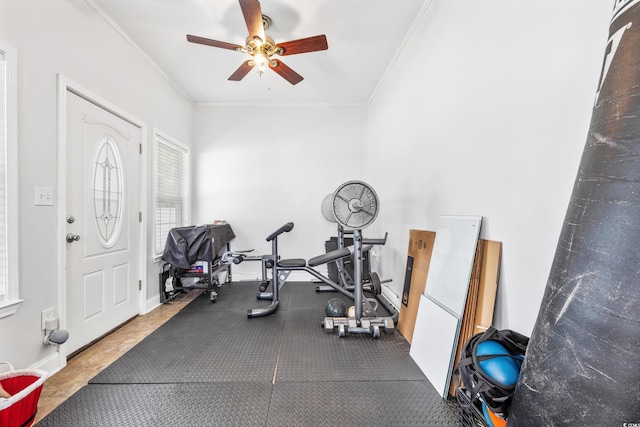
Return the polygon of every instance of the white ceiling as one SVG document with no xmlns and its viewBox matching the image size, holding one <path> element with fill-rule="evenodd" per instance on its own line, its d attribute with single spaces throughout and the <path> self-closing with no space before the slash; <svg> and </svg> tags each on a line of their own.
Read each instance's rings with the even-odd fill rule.
<svg viewBox="0 0 640 427">
<path fill-rule="evenodd" d="M 254 69 L 240 83 L 226 80 L 249 57 L 239 52 L 186 42 L 186 35 L 190 34 L 235 44 L 244 45 L 248 32 L 238 0 L 86 0 L 118 28 L 154 62 L 177 88 L 195 103 L 216 104 L 363 104 L 368 103 L 382 77 L 392 62 L 425 4 L 432 0 L 261 0 L 262 13 L 270 17 L 273 25 L 265 32 L 278 43 L 323 34 L 327 37 L 329 50 L 282 57 L 283 62 L 305 78 L 294 86 L 269 69 L 261 77 Z"/>
</svg>

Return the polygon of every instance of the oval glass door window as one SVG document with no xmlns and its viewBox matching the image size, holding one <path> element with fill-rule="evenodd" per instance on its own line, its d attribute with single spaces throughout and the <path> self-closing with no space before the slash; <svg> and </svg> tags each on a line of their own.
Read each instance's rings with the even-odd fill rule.
<svg viewBox="0 0 640 427">
<path fill-rule="evenodd" d="M 96 153 L 94 165 L 93 194 L 93 200 L 95 216 L 95 221 L 101 243 L 106 247 L 111 247 L 117 242 L 122 224 L 123 200 L 123 183 L 122 164 L 116 144 L 111 138 L 105 137 L 99 143 Z"/>
</svg>

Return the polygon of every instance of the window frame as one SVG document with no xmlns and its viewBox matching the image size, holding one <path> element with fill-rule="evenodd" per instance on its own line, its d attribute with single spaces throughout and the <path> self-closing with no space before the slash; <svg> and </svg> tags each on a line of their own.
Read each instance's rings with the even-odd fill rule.
<svg viewBox="0 0 640 427">
<path fill-rule="evenodd" d="M 17 95 L 17 49 L 0 39 L 0 53 L 4 56 L 5 70 L 5 79 L 0 84 L 5 84 L 5 134 L 5 150 L 5 199 L 0 201 L 5 203 L 5 223 L 0 225 L 5 227 L 5 241 L 0 243 L 5 246 L 5 271 L 0 271 L 0 274 L 4 274 L 6 296 L 0 302 L 0 318 L 15 314 L 23 300 L 19 298 L 19 281 L 18 210 L 18 144 Z"/>
<path fill-rule="evenodd" d="M 158 129 L 154 128 L 154 133 L 153 137 L 154 145 L 153 172 L 153 242 L 154 262 L 162 259 L 162 250 L 158 248 L 163 248 L 166 237 L 160 241 L 158 235 L 159 232 L 158 227 L 158 179 L 159 175 L 158 164 L 158 152 L 159 144 L 162 144 L 182 154 L 184 171 L 183 176 L 184 180 L 183 185 L 183 195 L 181 201 L 186 211 L 183 219 L 182 224 L 174 224 L 174 226 L 185 226 L 189 224 L 191 216 L 190 170 L 191 166 L 190 152 L 190 148 Z"/>
</svg>

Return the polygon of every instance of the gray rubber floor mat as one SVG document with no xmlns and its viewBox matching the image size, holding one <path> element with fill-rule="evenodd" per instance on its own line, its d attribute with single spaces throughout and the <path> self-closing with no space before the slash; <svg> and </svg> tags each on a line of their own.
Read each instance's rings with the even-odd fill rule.
<svg viewBox="0 0 640 427">
<path fill-rule="evenodd" d="M 343 338 L 325 332 L 322 326 L 326 301 L 340 294 L 315 291 L 316 282 L 291 282 L 281 288 L 279 311 L 269 316 L 249 319 L 245 310 L 270 303 L 256 300 L 257 283 L 226 284 L 220 289 L 218 302 L 211 303 L 207 294 L 201 295 L 93 379 L 83 388 L 42 420 L 38 426 L 363 426 L 457 426 L 457 404 L 454 399 L 443 400 L 425 377 L 409 355 L 409 344 L 397 331 L 392 334 L 382 333 L 378 340 L 366 334 L 348 334 Z"/>
<path fill-rule="evenodd" d="M 225 284 L 216 290 L 218 294 L 218 302 L 212 303 L 208 297 L 199 297 L 193 301 L 184 309 L 179 314 L 188 314 L 189 312 L 201 314 L 210 312 L 227 311 L 244 311 L 246 315 L 246 310 L 256 307 L 269 305 L 271 301 L 258 300 L 256 297 L 259 292 L 258 288 L 259 282 L 243 282 L 239 283 L 231 283 Z M 282 298 L 287 299 L 287 293 L 285 292 Z M 190 292 L 198 292 L 196 289 Z"/>
<path fill-rule="evenodd" d="M 191 383 L 189 384 L 118 384 L 87 385 L 38 423 L 37 427 L 138 427 L 187 426 L 191 427 L 206 426 L 264 426 L 266 422 L 272 385 L 267 383 Z"/>
<path fill-rule="evenodd" d="M 429 382 L 425 381 L 386 381 L 302 383 L 277 382 L 274 386 L 267 425 L 275 427 L 286 426 L 290 427 L 337 426 L 343 427 L 380 426 L 390 427 L 411 426 L 433 426 L 444 427 L 457 425 L 457 404 L 452 400 L 444 400 L 438 395 Z"/>
<path fill-rule="evenodd" d="M 206 316 L 176 316 L 146 338 L 91 380 L 90 383 L 163 383 L 186 382 L 236 382 L 271 381 L 278 354 L 278 349 L 283 327 L 284 313 L 272 316 L 256 321 L 247 318 L 246 313 L 231 311 L 208 312 Z"/>
<path fill-rule="evenodd" d="M 382 333 L 380 339 L 373 339 L 367 334 L 348 334 L 342 339 L 336 334 L 326 334 L 321 326 L 321 317 L 312 311 L 292 310 L 286 312 L 286 318 L 277 372 L 276 381 L 360 381 L 383 380 L 425 380 L 424 376 L 409 354 L 409 345 L 399 333 L 389 334 Z"/>
</svg>

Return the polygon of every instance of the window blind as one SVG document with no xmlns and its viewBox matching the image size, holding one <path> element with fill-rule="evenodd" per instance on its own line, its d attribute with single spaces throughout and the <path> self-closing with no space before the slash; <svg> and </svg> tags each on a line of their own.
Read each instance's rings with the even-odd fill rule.
<svg viewBox="0 0 640 427">
<path fill-rule="evenodd" d="M 156 134 L 156 156 L 155 163 L 156 187 L 155 210 L 155 249 L 156 255 L 162 254 L 168 232 L 172 228 L 187 225 L 189 216 L 188 177 L 188 150 Z"/>
</svg>

